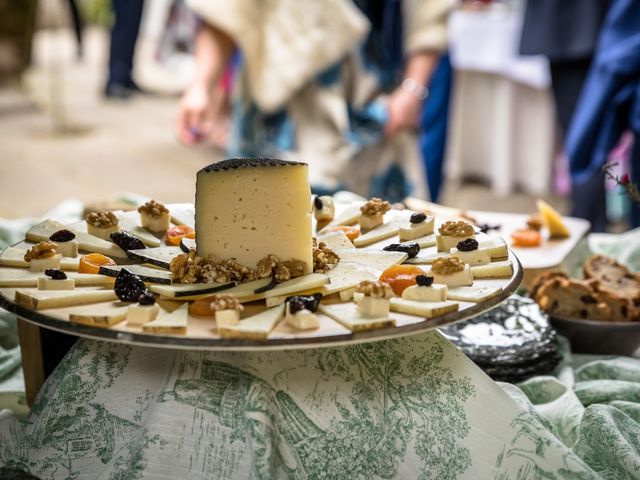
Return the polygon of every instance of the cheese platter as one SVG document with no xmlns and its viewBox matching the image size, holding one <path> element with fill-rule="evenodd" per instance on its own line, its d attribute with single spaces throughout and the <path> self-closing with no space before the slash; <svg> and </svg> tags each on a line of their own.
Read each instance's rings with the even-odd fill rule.
<svg viewBox="0 0 640 480">
<path fill-rule="evenodd" d="M 374 341 L 415 334 L 473 317 L 502 302 L 518 289 L 523 272 L 520 262 L 504 241 L 489 238 L 467 225 L 445 225 L 448 219 L 406 209 L 393 208 L 381 198 L 346 204 L 334 203 L 331 197 L 312 197 L 306 164 L 269 159 L 231 159 L 203 168 L 197 175 L 195 204 L 164 205 L 151 201 L 125 216 L 120 212 L 104 212 L 68 226 L 46 220 L 29 231 L 24 241 L 0 254 L 0 306 L 37 326 L 99 340 L 170 348 L 232 350 L 297 349 Z M 53 238 L 76 237 L 78 253 L 73 263 L 60 254 Z"/>
</svg>

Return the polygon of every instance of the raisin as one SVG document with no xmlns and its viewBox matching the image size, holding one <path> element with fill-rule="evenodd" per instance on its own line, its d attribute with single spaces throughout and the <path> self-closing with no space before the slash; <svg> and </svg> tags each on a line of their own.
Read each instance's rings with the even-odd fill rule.
<svg viewBox="0 0 640 480">
<path fill-rule="evenodd" d="M 301 310 L 305 309 L 311 312 L 316 312 L 320 301 L 322 297 L 322 293 L 316 293 L 312 295 L 300 296 L 292 296 L 287 298 L 286 301 L 289 305 L 289 313 L 294 314 Z"/>
<path fill-rule="evenodd" d="M 67 279 L 67 275 L 62 270 L 56 269 L 45 269 L 44 274 L 54 280 L 63 280 Z"/>
<path fill-rule="evenodd" d="M 582 296 L 581 295 L 580 299 L 583 303 L 588 304 L 593 304 L 597 303 L 597 301 L 592 295 L 586 294 Z"/>
<path fill-rule="evenodd" d="M 488 224 L 482 224 L 478 226 L 480 232 L 487 234 L 490 230 L 498 230 L 502 227 L 500 225 L 496 225 L 492 226 Z"/>
<path fill-rule="evenodd" d="M 54 232 L 49 238 L 50 240 L 56 242 L 67 242 L 75 239 L 76 235 L 72 232 L 68 230 L 64 229 Z"/>
<path fill-rule="evenodd" d="M 147 290 L 145 292 L 141 294 L 138 298 L 138 303 L 141 305 L 154 305 L 156 301 L 156 296 L 151 292 Z"/>
<path fill-rule="evenodd" d="M 124 231 L 116 232 L 110 234 L 111 240 L 118 246 L 125 251 L 130 250 L 145 249 L 146 247 L 142 241 L 136 237 Z"/>
<path fill-rule="evenodd" d="M 420 246 L 416 243 L 412 243 L 408 244 L 392 244 L 388 245 L 383 248 L 384 251 L 394 251 L 406 253 L 408 254 L 409 258 L 413 258 L 417 256 L 420 251 Z"/>
<path fill-rule="evenodd" d="M 137 302 L 140 296 L 147 292 L 147 289 L 144 283 L 140 278 L 140 277 L 134 274 L 125 268 L 122 268 L 115 280 L 114 291 L 119 299 L 124 302 Z"/>
<path fill-rule="evenodd" d="M 414 224 L 418 224 L 423 222 L 425 221 L 427 217 L 425 213 L 419 212 L 417 213 L 413 213 L 410 218 L 410 223 Z"/>
<path fill-rule="evenodd" d="M 468 252 L 473 251 L 478 249 L 479 246 L 478 241 L 472 238 L 467 238 L 469 239 L 462 240 L 458 243 L 456 247 L 459 251 L 464 252 Z"/>
<path fill-rule="evenodd" d="M 321 210 L 323 207 L 323 203 L 319 196 L 315 196 L 314 199 L 314 205 L 317 210 Z"/>
<path fill-rule="evenodd" d="M 415 279 L 418 286 L 430 287 L 433 283 L 434 282 L 434 278 L 430 276 L 424 275 L 417 275 Z"/>
</svg>

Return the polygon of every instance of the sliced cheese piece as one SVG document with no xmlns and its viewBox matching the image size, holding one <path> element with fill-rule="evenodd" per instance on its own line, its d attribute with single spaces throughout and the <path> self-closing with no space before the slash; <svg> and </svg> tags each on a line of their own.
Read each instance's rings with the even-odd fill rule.
<svg viewBox="0 0 640 480">
<path fill-rule="evenodd" d="M 547 203 L 542 200 L 538 200 L 537 205 L 539 213 L 543 221 L 549 232 L 551 238 L 567 238 L 570 236 L 570 232 L 564 223 L 561 215 L 552 207 Z"/>
<path fill-rule="evenodd" d="M 499 287 L 466 286 L 465 286 L 453 287 L 447 290 L 447 300 L 452 300 L 474 302 L 480 302 L 488 299 L 498 294 L 502 291 Z"/>
<path fill-rule="evenodd" d="M 419 265 L 423 265 L 432 264 L 436 260 L 440 258 L 446 258 L 450 256 L 450 253 L 440 252 L 433 253 L 424 252 L 420 252 L 416 257 L 407 259 L 404 263 L 408 264 Z"/>
<path fill-rule="evenodd" d="M 230 289 L 236 285 L 233 281 L 228 283 L 187 284 L 155 285 L 149 285 L 148 289 L 154 293 L 166 298 L 172 299 L 189 300 L 213 294 L 221 291 Z M 271 279 L 267 279 L 267 283 Z"/>
<path fill-rule="evenodd" d="M 352 249 L 354 248 L 353 244 L 346 235 L 343 231 L 332 231 L 324 232 L 324 231 L 317 235 L 318 242 L 322 242 L 326 244 L 329 248 L 333 250 L 342 249 Z"/>
<path fill-rule="evenodd" d="M 144 332 L 156 333 L 185 334 L 187 333 L 188 316 L 188 303 L 185 303 L 180 306 L 170 313 L 163 312 L 153 321 L 143 324 L 142 328 Z"/>
<path fill-rule="evenodd" d="M 33 242 L 48 241 L 50 236 L 57 231 L 63 229 L 68 228 L 74 232 L 80 249 L 85 251 L 99 253 L 110 257 L 121 258 L 126 258 L 126 253 L 116 245 L 110 242 L 81 231 L 76 231 L 69 227 L 65 227 L 62 223 L 51 220 L 46 220 L 30 228 L 26 235 L 26 239 Z"/>
<path fill-rule="evenodd" d="M 434 216 L 428 216 L 423 222 L 417 223 L 409 223 L 400 227 L 399 232 L 399 238 L 401 242 L 410 241 L 415 241 L 415 239 L 429 235 L 434 233 Z"/>
<path fill-rule="evenodd" d="M 265 299 L 265 305 L 269 308 L 282 304 L 286 301 L 285 300 L 292 295 L 286 294 L 287 295 L 282 295 L 271 297 Z M 323 293 L 323 286 L 297 292 L 296 293 L 297 296 L 307 295 L 311 295 L 315 293 Z"/>
<path fill-rule="evenodd" d="M 316 314 L 308 310 L 304 309 L 299 311 L 294 314 L 287 314 L 285 317 L 285 321 L 292 327 L 298 330 L 312 330 L 320 327 L 319 320 Z"/>
<path fill-rule="evenodd" d="M 410 211 L 405 211 L 391 210 L 384 216 L 385 220 L 383 224 L 362 234 L 353 241 L 354 245 L 359 248 L 364 247 L 394 236 L 398 234 L 399 228 L 407 222 L 410 217 Z"/>
<path fill-rule="evenodd" d="M 266 340 L 269 334 L 284 317 L 285 305 L 279 305 L 279 306 L 266 310 L 256 315 L 245 318 L 235 325 L 227 325 L 217 330 L 219 335 L 224 338 L 250 339 L 255 340 Z"/>
<path fill-rule="evenodd" d="M 319 307 L 319 311 L 330 318 L 339 323 L 348 329 L 353 332 L 371 330 L 388 327 L 395 326 L 396 322 L 393 318 L 384 317 L 378 318 L 371 318 L 363 316 L 355 303 L 350 302 L 348 303 L 343 303 L 326 305 L 322 304 Z"/>
<path fill-rule="evenodd" d="M 155 303 L 152 305 L 147 305 L 133 304 L 128 306 L 126 314 L 127 322 L 127 326 L 141 326 L 156 319 L 160 311 L 159 305 Z"/>
<path fill-rule="evenodd" d="M 355 292 L 355 286 L 354 288 L 350 288 L 343 290 L 342 289 L 339 293 L 339 297 L 341 302 L 346 302 L 352 300 L 354 296 Z"/>
<path fill-rule="evenodd" d="M 0 266 L 23 268 L 29 268 L 30 264 L 24 260 L 24 257 L 26 250 L 14 247 L 8 247 L 0 253 Z M 60 261 L 60 269 L 67 271 L 77 271 L 79 268 L 80 257 L 74 258 L 65 257 L 63 256 Z"/>
<path fill-rule="evenodd" d="M 417 238 L 410 243 L 418 243 L 421 249 L 428 248 L 436 245 L 436 236 L 434 233 L 427 235 Z"/>
<path fill-rule="evenodd" d="M 189 253 L 191 249 L 192 250 L 196 250 L 196 241 L 197 240 L 184 237 L 183 237 L 180 242 L 180 248 L 183 253 Z"/>
<path fill-rule="evenodd" d="M 510 260 L 498 262 L 493 262 L 487 265 L 474 266 L 470 268 L 474 279 L 491 278 L 498 278 L 511 277 L 513 274 L 513 266 Z"/>
<path fill-rule="evenodd" d="M 471 251 L 460 251 L 456 248 L 452 248 L 450 252 L 451 256 L 459 259 L 464 263 L 468 264 L 472 266 L 477 265 L 485 265 L 490 263 L 492 258 L 489 249 L 478 249 Z"/>
<path fill-rule="evenodd" d="M 353 288 L 358 285 L 361 281 L 368 280 L 378 280 L 383 270 L 375 269 L 362 264 L 340 261 L 337 266 L 327 272 L 329 279 L 329 283 L 323 287 L 322 292 L 325 296 L 347 289 Z"/>
<path fill-rule="evenodd" d="M 86 304 L 104 302 L 116 300 L 116 295 L 113 290 L 83 289 L 77 289 L 72 291 L 51 291 L 29 290 L 17 290 L 15 293 L 15 302 L 20 305 L 36 310 L 67 307 Z"/>
<path fill-rule="evenodd" d="M 500 237 L 487 235 L 480 233 L 475 236 L 478 241 L 480 249 L 485 249 L 489 250 L 492 259 L 504 258 L 508 257 L 508 248 L 505 240 Z"/>
<path fill-rule="evenodd" d="M 122 229 L 139 239 L 147 246 L 152 247 L 157 247 L 161 245 L 161 240 L 150 231 L 138 224 L 139 216 L 138 210 L 132 210 L 134 211 L 126 212 L 120 211 L 114 212 L 119 221 L 119 223 Z"/>
<path fill-rule="evenodd" d="M 325 231 L 330 227 L 345 225 L 353 225 L 357 222 L 359 217 L 361 213 L 360 209 L 364 203 L 360 201 L 358 202 L 354 202 L 344 207 L 340 213 L 330 222 L 321 229 Z"/>
<path fill-rule="evenodd" d="M 30 270 L 9 268 L 2 268 L 0 271 L 0 287 L 36 287 L 39 278 L 45 275 L 41 272 L 35 272 Z M 106 285 L 113 284 L 114 280 L 97 274 L 88 274 L 73 272 L 67 272 L 67 277 L 74 280 L 76 285 Z"/>
<path fill-rule="evenodd" d="M 460 305 L 456 302 L 451 301 L 435 302 L 426 302 L 413 300 L 409 300 L 402 298 L 392 298 L 390 301 L 390 307 L 392 311 L 397 312 L 420 316 L 427 318 L 431 318 L 452 312 L 456 312 Z"/>
<path fill-rule="evenodd" d="M 185 225 L 194 228 L 195 226 L 195 208 L 193 203 L 179 203 L 177 204 L 170 204 L 166 205 L 170 212 L 172 222 L 178 225 Z"/>
<path fill-rule="evenodd" d="M 337 266 L 344 262 L 356 263 L 382 271 L 396 264 L 402 263 L 408 258 L 408 254 L 404 252 L 370 250 L 350 248 L 348 249 L 336 249 L 335 251 L 341 259 Z"/>
<path fill-rule="evenodd" d="M 127 307 L 96 307 L 75 311 L 68 316 L 71 323 L 80 324 L 104 328 L 109 328 L 125 320 L 127 313 Z"/>
<path fill-rule="evenodd" d="M 37 279 L 37 288 L 40 290 L 73 290 L 75 287 L 75 281 L 69 278 L 63 279 L 53 279 L 43 275 Z"/>
<path fill-rule="evenodd" d="M 472 285 L 473 281 L 473 276 L 469 265 L 465 264 L 463 270 L 453 273 L 445 275 L 436 274 L 432 270 L 430 273 L 434 279 L 434 283 L 440 284 L 444 284 L 451 287 L 460 286 L 467 286 Z"/>
<path fill-rule="evenodd" d="M 253 269 L 261 259 L 272 254 L 282 260 L 297 259 L 306 265 L 305 273 L 313 273 L 311 195 L 308 164 L 270 159 L 244 159 L 224 160 L 201 169 L 197 174 L 195 207 L 197 250 L 199 256 L 204 257 L 211 255 L 220 259 L 234 258 L 237 262 Z"/>
<path fill-rule="evenodd" d="M 163 284 L 172 284 L 172 275 L 169 271 L 143 265 L 115 265 L 113 266 L 101 266 L 99 270 L 99 274 L 111 277 L 117 277 L 121 269 L 125 268 L 134 274 L 140 277 L 145 282 Z"/>
<path fill-rule="evenodd" d="M 244 296 L 240 293 L 230 293 L 238 298 L 239 301 L 244 303 L 257 300 L 280 296 L 297 294 L 298 292 L 310 290 L 319 287 L 321 287 L 329 282 L 329 275 L 318 273 L 312 273 L 283 282 L 278 284 L 273 288 L 260 293 L 256 293 Z"/>
<path fill-rule="evenodd" d="M 452 248 L 456 248 L 459 242 L 471 238 L 475 238 L 475 235 L 465 236 L 460 237 L 456 236 L 446 235 L 436 235 L 436 244 L 438 252 L 450 252 Z"/>
<path fill-rule="evenodd" d="M 429 302 L 443 301 L 447 300 L 447 285 L 433 284 L 430 286 L 425 286 L 413 285 L 406 288 L 402 293 L 402 298 L 409 300 L 422 301 L 431 301 Z"/>
<path fill-rule="evenodd" d="M 48 269 L 59 269 L 62 256 L 61 254 L 56 254 L 52 256 L 47 258 L 42 258 L 32 259 L 29 264 L 30 270 L 36 272 L 43 272 Z"/>
<path fill-rule="evenodd" d="M 128 250 L 129 257 L 169 270 L 171 260 L 184 252 L 179 247 L 171 246 L 162 246 L 162 247 Z"/>
</svg>

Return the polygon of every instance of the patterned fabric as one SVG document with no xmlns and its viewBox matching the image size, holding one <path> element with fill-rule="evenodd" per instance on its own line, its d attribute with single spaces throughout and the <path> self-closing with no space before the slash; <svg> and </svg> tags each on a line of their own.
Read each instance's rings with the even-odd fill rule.
<svg viewBox="0 0 640 480">
<path fill-rule="evenodd" d="M 518 401 L 512 399 L 436 331 L 410 337 L 340 348 L 254 353 L 190 352 L 125 346 L 81 339 L 46 383 L 26 421 L 4 412 L 0 417 L 0 466 L 24 471 L 43 479 L 89 478 L 122 479 L 153 478 L 226 479 L 312 478 L 521 479 L 597 479 L 600 471 L 633 472 L 636 436 L 623 444 L 624 435 L 636 423 L 615 407 L 600 405 L 588 407 L 603 419 L 588 419 L 597 429 L 580 437 L 573 451 L 556 436 L 553 424 L 537 413 L 515 386 L 505 387 Z M 617 442 L 615 456 L 603 459 L 594 448 L 609 436 Z"/>
</svg>

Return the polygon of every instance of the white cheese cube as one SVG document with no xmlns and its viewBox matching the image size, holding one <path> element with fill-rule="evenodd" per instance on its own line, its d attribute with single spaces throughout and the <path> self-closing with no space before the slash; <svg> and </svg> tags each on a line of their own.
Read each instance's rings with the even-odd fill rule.
<svg viewBox="0 0 640 480">
<path fill-rule="evenodd" d="M 319 196 L 314 201 L 314 213 L 316 220 L 325 222 L 333 220 L 335 213 L 335 207 L 333 199 L 331 196 Z M 318 204 L 322 204 L 321 208 L 318 208 Z"/>
<path fill-rule="evenodd" d="M 358 218 L 358 222 L 362 230 L 370 230 L 383 224 L 384 218 L 384 214 L 369 215 L 361 214 Z"/>
<path fill-rule="evenodd" d="M 401 242 L 405 241 L 414 240 L 421 237 L 432 234 L 434 231 L 434 217 L 427 217 L 425 221 L 415 224 L 411 223 L 399 229 L 399 238 Z"/>
<path fill-rule="evenodd" d="M 312 216 L 310 208 L 310 188 L 307 164 L 266 159 L 229 159 L 208 166 L 198 172 L 196 181 L 195 222 L 198 256 L 212 255 L 220 259 L 235 258 L 239 263 L 252 268 L 267 255 L 272 254 L 282 260 L 297 259 L 305 263 L 307 274 L 313 271 L 312 246 Z"/>
<path fill-rule="evenodd" d="M 70 278 L 58 280 L 45 276 L 37 278 L 37 286 L 38 290 L 73 290 L 75 287 L 75 280 Z"/>
<path fill-rule="evenodd" d="M 215 312 L 215 316 L 216 324 L 218 329 L 233 325 L 239 324 L 240 318 L 239 311 L 235 309 L 227 309 L 225 310 L 220 310 Z"/>
<path fill-rule="evenodd" d="M 76 258 L 78 255 L 78 242 L 75 240 L 68 240 L 70 241 L 60 242 L 50 241 L 56 245 L 56 251 L 64 257 L 72 258 Z"/>
<path fill-rule="evenodd" d="M 376 318 L 388 316 L 390 307 L 389 299 L 385 298 L 376 298 L 366 295 L 357 302 L 359 312 L 363 317 Z"/>
<path fill-rule="evenodd" d="M 38 259 L 32 259 L 29 263 L 29 267 L 31 271 L 43 271 L 47 269 L 60 269 L 60 264 L 62 255 L 58 253 L 50 257 Z"/>
<path fill-rule="evenodd" d="M 103 228 L 94 226 L 88 223 L 87 224 L 87 232 L 92 235 L 107 241 L 111 241 L 110 234 L 118 232 L 122 229 L 118 224 L 110 227 Z"/>
<path fill-rule="evenodd" d="M 467 237 L 459 237 L 447 235 L 436 235 L 436 243 L 438 252 L 450 252 L 452 248 L 456 248 L 458 243 L 463 240 L 471 238 L 475 238 L 475 234 Z"/>
<path fill-rule="evenodd" d="M 306 309 L 304 309 L 299 311 L 294 314 L 289 314 L 288 311 L 285 318 L 285 322 L 294 328 L 301 330 L 308 330 L 315 329 L 319 328 L 319 321 L 317 316 L 312 312 Z"/>
<path fill-rule="evenodd" d="M 466 263 L 463 270 L 449 275 L 439 275 L 432 272 L 430 273 L 434 278 L 434 283 L 440 284 L 444 284 L 451 287 L 460 286 L 467 286 L 472 285 L 473 281 L 473 277 L 470 266 Z"/>
<path fill-rule="evenodd" d="M 132 326 L 141 326 L 156 319 L 159 313 L 160 309 L 157 303 L 152 304 L 154 305 L 146 305 L 134 304 L 129 306 L 127 312 L 127 325 Z"/>
<path fill-rule="evenodd" d="M 452 257 L 458 258 L 464 263 L 468 264 L 472 266 L 477 265 L 485 265 L 491 263 L 491 253 L 489 249 L 478 249 L 471 251 L 460 251 L 456 248 L 452 248 L 450 252 Z"/>
<path fill-rule="evenodd" d="M 432 284 L 430 287 L 424 286 L 414 285 L 406 288 L 402 294 L 402 298 L 410 300 L 433 302 L 445 301 L 447 298 L 447 286 L 440 284 Z"/>
<path fill-rule="evenodd" d="M 140 216 L 141 226 L 152 232 L 165 232 L 169 228 L 170 224 L 170 219 L 171 217 L 169 212 L 162 212 L 159 216 L 155 216 L 151 215 L 145 211 L 141 211 Z"/>
</svg>

